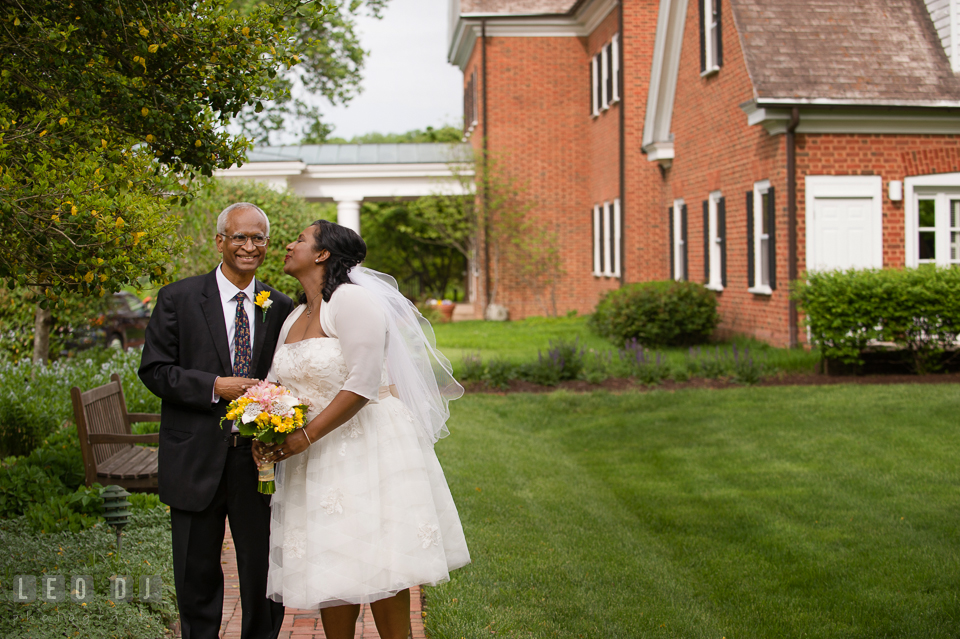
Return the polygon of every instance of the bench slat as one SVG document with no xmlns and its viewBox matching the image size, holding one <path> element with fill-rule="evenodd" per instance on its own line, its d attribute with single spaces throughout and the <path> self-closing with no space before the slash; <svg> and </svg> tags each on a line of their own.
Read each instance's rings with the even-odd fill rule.
<svg viewBox="0 0 960 639">
<path fill-rule="evenodd" d="M 135 478 L 141 476 L 155 474 L 157 466 L 157 456 L 153 449 L 141 447 L 135 447 L 112 457 L 98 467 L 98 475 L 102 475 L 120 478 Z"/>
</svg>

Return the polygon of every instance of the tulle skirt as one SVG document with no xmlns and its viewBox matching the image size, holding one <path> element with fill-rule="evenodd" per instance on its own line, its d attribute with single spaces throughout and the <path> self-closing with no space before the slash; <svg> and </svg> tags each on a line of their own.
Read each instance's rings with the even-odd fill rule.
<svg viewBox="0 0 960 639">
<path fill-rule="evenodd" d="M 458 514 L 432 445 L 418 438 L 410 411 L 396 398 L 391 396 L 362 408 L 356 416 L 297 456 L 280 463 L 277 468 L 277 489 L 272 501 L 271 546 L 267 593 L 271 599 L 297 609 L 315 609 L 338 605 L 367 603 L 391 596 L 411 586 L 449 581 L 449 572 L 471 561 Z"/>
</svg>

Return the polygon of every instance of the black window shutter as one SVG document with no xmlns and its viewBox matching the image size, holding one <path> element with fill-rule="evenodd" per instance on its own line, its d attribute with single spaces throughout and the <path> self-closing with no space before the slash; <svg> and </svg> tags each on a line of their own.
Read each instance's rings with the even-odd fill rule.
<svg viewBox="0 0 960 639">
<path fill-rule="evenodd" d="M 721 197 L 717 203 L 717 237 L 720 243 L 720 252 L 721 286 L 727 286 L 727 270 L 726 247 L 725 216 L 725 198 Z"/>
<path fill-rule="evenodd" d="M 686 204 L 683 204 L 681 208 L 681 218 L 682 262 L 682 278 L 685 282 L 689 280 L 688 255 L 688 209 Z"/>
<path fill-rule="evenodd" d="M 671 207 L 667 209 L 668 215 L 669 241 L 670 251 L 669 250 L 670 260 L 670 279 L 672 280 L 676 278 L 675 269 L 675 254 L 674 229 L 673 208 Z"/>
<path fill-rule="evenodd" d="M 768 217 L 768 231 L 769 281 L 770 290 L 776 290 L 776 216 L 775 190 L 772 185 L 768 191 L 768 211 L 764 212 Z"/>
<path fill-rule="evenodd" d="M 594 107 L 595 101 L 594 96 L 595 84 L 593 59 L 588 62 L 588 69 L 590 80 L 589 103 L 590 104 L 588 112 L 591 117 L 594 115 Z"/>
<path fill-rule="evenodd" d="M 607 103 L 610 104 L 613 100 L 613 54 L 612 43 L 606 45 L 604 48 L 607 53 L 606 57 L 607 61 L 607 78 L 606 82 L 607 96 Z"/>
<path fill-rule="evenodd" d="M 748 286 L 752 288 L 755 284 L 755 265 L 754 260 L 755 256 L 754 237 L 754 208 L 753 191 L 746 191 L 746 198 L 747 222 L 747 259 L 748 281 Z"/>
<path fill-rule="evenodd" d="M 706 199 L 702 204 L 703 212 L 703 252 L 704 274 L 704 284 L 710 284 L 710 250 L 709 217 L 709 203 Z"/>
<path fill-rule="evenodd" d="M 602 66 L 603 57 L 601 53 L 599 53 L 595 56 L 596 60 L 596 69 L 597 67 L 596 80 L 597 102 L 598 107 L 597 112 L 603 111 L 605 104 L 603 100 L 603 64 Z"/>
<path fill-rule="evenodd" d="M 716 15 L 716 31 L 715 35 L 716 41 L 716 59 L 715 63 L 717 67 L 722 67 L 723 63 L 722 30 L 722 19 L 721 4 L 722 0 L 714 0 L 714 8 Z"/>
<path fill-rule="evenodd" d="M 705 20 L 707 17 L 704 12 L 704 0 L 697 0 L 699 7 L 700 25 L 699 29 L 700 47 L 700 70 L 702 74 L 706 69 L 706 46 L 705 35 L 706 25 Z"/>
</svg>

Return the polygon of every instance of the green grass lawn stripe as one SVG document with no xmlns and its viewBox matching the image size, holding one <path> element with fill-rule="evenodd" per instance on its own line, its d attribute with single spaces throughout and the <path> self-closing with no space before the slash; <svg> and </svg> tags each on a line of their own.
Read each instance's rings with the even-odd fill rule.
<svg viewBox="0 0 960 639">
<path fill-rule="evenodd" d="M 769 388 L 612 395 L 556 393 L 545 396 L 470 396 L 453 404 L 452 434 L 437 446 L 463 519 L 474 561 L 448 584 L 428 590 L 428 630 L 433 637 L 474 637 L 491 633 L 511 637 L 956 637 L 960 622 L 960 516 L 956 510 L 960 437 L 956 431 L 957 389 L 949 385 L 869 387 Z"/>
</svg>

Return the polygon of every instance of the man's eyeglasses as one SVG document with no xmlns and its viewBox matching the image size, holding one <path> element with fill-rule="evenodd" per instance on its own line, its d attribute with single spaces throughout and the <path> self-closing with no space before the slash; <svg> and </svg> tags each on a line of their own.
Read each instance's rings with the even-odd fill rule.
<svg viewBox="0 0 960 639">
<path fill-rule="evenodd" d="M 262 247 L 266 245 L 269 239 L 269 236 L 257 235 L 249 236 L 242 234 L 227 235 L 223 233 L 217 233 L 227 239 L 229 239 L 234 246 L 243 246 L 247 244 L 248 240 L 253 242 L 253 245 L 257 247 Z"/>
</svg>

